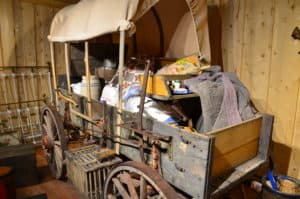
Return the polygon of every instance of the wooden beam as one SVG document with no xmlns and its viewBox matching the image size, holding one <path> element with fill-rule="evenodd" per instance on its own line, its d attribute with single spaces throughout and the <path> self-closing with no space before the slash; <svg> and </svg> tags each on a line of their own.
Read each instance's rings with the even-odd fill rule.
<svg viewBox="0 0 300 199">
<path fill-rule="evenodd" d="M 78 2 L 80 0 L 22 0 L 20 1 L 28 2 L 30 3 L 43 5 L 57 8 L 61 8 L 68 5 L 73 4 Z"/>
</svg>

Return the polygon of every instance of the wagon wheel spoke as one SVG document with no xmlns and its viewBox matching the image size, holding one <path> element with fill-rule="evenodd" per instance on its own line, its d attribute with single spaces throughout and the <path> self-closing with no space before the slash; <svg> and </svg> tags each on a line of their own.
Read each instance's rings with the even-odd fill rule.
<svg viewBox="0 0 300 199">
<path fill-rule="evenodd" d="M 104 190 L 104 199 L 117 198 L 121 197 L 126 199 L 130 198 L 147 199 L 166 199 L 170 198 L 175 199 L 179 198 L 177 194 L 173 188 L 167 183 L 157 171 L 151 168 L 143 163 L 138 162 L 130 161 L 121 164 L 113 169 L 110 173 L 106 179 Z"/>
<path fill-rule="evenodd" d="M 65 171 L 63 162 L 64 158 L 64 152 L 67 148 L 66 137 L 64 132 L 64 128 L 59 114 L 54 106 L 45 106 L 42 111 L 40 120 L 42 124 L 41 124 L 43 131 L 43 145 L 44 153 L 46 156 L 48 164 L 51 169 L 52 175 L 58 179 L 64 176 L 64 171 Z"/>
<path fill-rule="evenodd" d="M 48 135 L 50 131 L 50 130 L 46 124 L 42 124 L 43 129 L 44 129 L 46 134 Z"/>
<path fill-rule="evenodd" d="M 145 199 L 147 195 L 147 192 L 145 178 L 142 176 L 140 176 L 140 199 Z"/>
<path fill-rule="evenodd" d="M 56 133 L 55 124 L 53 123 L 53 119 L 49 112 L 46 112 L 44 116 L 44 118 L 46 125 L 47 129 L 47 133 L 52 139 L 54 136 L 53 137 L 54 133 Z"/>
<path fill-rule="evenodd" d="M 107 198 L 110 199 L 118 199 L 116 197 L 111 194 L 109 194 Z"/>
<path fill-rule="evenodd" d="M 54 152 L 53 152 L 55 159 L 54 157 L 55 161 L 56 169 L 59 170 L 61 170 L 63 165 L 62 149 L 58 146 L 55 145 L 54 148 Z"/>
<path fill-rule="evenodd" d="M 121 182 L 126 184 L 128 188 L 130 195 L 131 198 L 134 199 L 139 199 L 138 195 L 135 189 L 135 185 L 133 180 L 131 176 L 126 172 L 124 173 L 119 175 L 118 177 L 119 177 Z"/>
<path fill-rule="evenodd" d="M 118 191 L 121 195 L 123 198 L 124 199 L 130 199 L 130 197 L 125 188 L 117 178 L 113 178 L 112 180 Z"/>
</svg>

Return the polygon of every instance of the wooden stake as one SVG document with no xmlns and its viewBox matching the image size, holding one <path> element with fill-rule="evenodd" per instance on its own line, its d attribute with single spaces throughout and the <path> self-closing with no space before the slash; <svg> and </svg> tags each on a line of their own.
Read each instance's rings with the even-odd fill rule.
<svg viewBox="0 0 300 199">
<path fill-rule="evenodd" d="M 53 81 L 53 88 L 55 92 L 54 92 L 55 98 L 55 100 L 54 103 L 56 107 L 58 104 L 58 97 L 56 92 L 57 88 L 56 74 L 55 65 L 55 60 L 54 43 L 52 42 L 50 42 L 50 46 L 51 62 L 52 75 Z M 52 92 L 53 92 L 53 91 L 49 91 Z"/>
</svg>

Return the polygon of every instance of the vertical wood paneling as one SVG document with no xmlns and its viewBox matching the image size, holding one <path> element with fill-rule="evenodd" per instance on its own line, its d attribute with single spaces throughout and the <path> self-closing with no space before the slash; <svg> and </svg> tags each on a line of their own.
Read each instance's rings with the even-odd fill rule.
<svg viewBox="0 0 300 199">
<path fill-rule="evenodd" d="M 243 0 L 234 0 L 233 17 L 233 23 L 232 21 L 233 27 L 233 54 L 233 61 L 232 65 L 233 69 L 232 72 L 235 72 L 240 78 L 241 74 L 241 67 L 242 60 L 244 56 L 244 52 L 243 49 L 245 45 L 244 41 L 245 21 L 245 6 L 247 1 Z"/>
<path fill-rule="evenodd" d="M 54 8 L 19 0 L 0 0 L 0 65 L 26 65 L 30 66 L 41 65 L 47 65 L 50 61 L 50 50 L 47 38 L 53 16 L 58 9 L 54 13 Z M 60 57 L 57 59 L 61 59 L 61 55 Z"/>
<path fill-rule="evenodd" d="M 56 71 L 57 75 L 60 75 L 65 74 L 65 66 L 64 62 L 65 64 L 64 49 L 64 45 L 61 43 L 55 43 L 55 55 Z M 54 8 L 54 13 L 58 12 L 60 10 L 56 8 L 55 10 Z"/>
<path fill-rule="evenodd" d="M 49 43 L 47 39 L 50 29 L 51 21 L 53 17 L 53 9 L 45 6 L 37 5 L 36 6 L 36 11 L 35 15 L 36 23 L 36 33 L 37 31 L 36 40 L 36 49 L 38 54 L 37 59 L 37 65 L 47 65 L 48 62 L 49 64 L 51 60 L 50 55 L 50 50 Z"/>
<path fill-rule="evenodd" d="M 225 67 L 223 68 L 227 71 L 235 71 L 233 67 L 233 57 L 234 59 L 233 52 L 233 36 L 234 38 L 233 30 L 233 26 L 232 22 L 234 21 L 233 18 L 233 12 L 234 6 L 233 1 L 227 0 L 221 0 L 220 3 L 222 26 L 222 38 L 226 38 L 227 39 L 222 39 L 222 54 L 227 56 L 223 56 L 223 62 Z"/>
<path fill-rule="evenodd" d="M 244 28 L 245 6 L 246 1 L 240 0 L 220 0 L 219 4 L 222 17 L 222 48 L 223 56 L 224 70 L 226 71 L 235 72 L 239 77 L 241 72 L 240 67 L 243 55 L 243 51 L 242 50 L 243 46 Z"/>
<path fill-rule="evenodd" d="M 16 48 L 16 61 L 17 65 L 33 66 L 36 65 L 36 58 L 35 37 L 36 33 L 35 30 L 35 26 L 34 5 L 17 0 L 15 0 L 14 3 L 15 28 Z"/>
<path fill-rule="evenodd" d="M 300 156 L 299 158 L 300 152 L 300 88 L 299 86 L 298 93 L 298 97 L 297 108 L 295 124 L 293 136 L 292 141 L 292 145 L 293 149 L 291 154 L 290 161 L 289 165 L 290 165 L 288 172 L 290 176 L 291 175 L 297 177 L 299 180 L 300 178 L 300 167 L 299 169 L 300 161 Z"/>
<path fill-rule="evenodd" d="M 273 155 L 278 171 L 295 177 L 300 178 L 300 171 L 299 167 L 300 163 L 300 69 L 300 56 L 298 53 L 300 50 L 300 41 L 291 39 L 291 34 L 294 28 L 300 24 L 300 0 L 290 0 L 286 1 L 276 0 L 253 0 L 249 1 L 221 0 L 220 8 L 222 15 L 222 36 L 224 68 L 228 71 L 236 72 L 249 89 L 253 102 L 260 111 L 265 111 L 275 115 L 275 121 L 273 135 Z M 238 11 L 239 18 L 234 10 Z M 244 35 L 237 38 L 236 35 Z M 245 17 L 241 17 L 243 12 Z M 244 3 L 243 7 L 240 3 Z"/>
<path fill-rule="evenodd" d="M 272 0 L 265 1 L 257 0 L 252 0 L 250 1 L 246 1 L 245 18 L 245 25 L 243 41 L 244 45 L 242 54 L 243 54 L 242 64 L 240 66 L 241 71 L 240 76 L 241 80 L 245 83 L 246 87 L 251 91 L 251 98 L 257 108 L 261 111 L 266 111 L 266 105 L 268 89 L 268 81 L 267 81 L 269 74 L 271 51 L 272 45 L 274 17 L 274 1 Z"/>
<path fill-rule="evenodd" d="M 1 66 L 5 65 L 3 63 L 3 56 L 2 43 L 1 30 L 1 25 L 0 28 L 0 66 Z"/>
<path fill-rule="evenodd" d="M 291 34 L 294 28 L 300 24 L 300 20 L 299 16 L 300 12 L 300 0 L 293 0 L 286 1 L 276 0 L 276 11 L 274 27 L 273 48 L 272 53 L 270 81 L 267 109 L 275 114 L 276 117 L 275 122 L 275 130 L 273 138 L 274 142 L 282 143 L 291 149 L 291 153 L 299 152 L 300 140 L 296 140 L 295 138 L 299 137 L 300 128 L 295 128 L 295 121 L 299 121 L 300 115 L 296 113 L 298 100 L 297 99 L 299 95 L 300 77 L 300 57 L 298 53 L 300 49 L 300 42 L 291 38 Z M 288 163 L 288 170 L 290 174 L 296 174 L 297 172 L 291 168 L 298 168 L 298 172 L 299 173 L 299 164 L 294 166 L 294 163 L 299 162 L 300 158 L 299 153 L 298 156 L 291 157 L 289 162 L 279 162 L 284 155 L 285 154 L 273 154 L 277 157 L 277 161 L 283 166 Z"/>
<path fill-rule="evenodd" d="M 60 75 L 65 74 L 65 66 L 64 57 L 65 59 L 64 50 L 64 45 L 61 43 L 55 43 L 55 55 L 56 71 L 57 75 Z"/>
<path fill-rule="evenodd" d="M 13 4 L 13 0 L 0 0 L 0 24 L 2 48 L 2 53 L 3 65 L 15 65 L 16 63 L 16 59 L 15 46 L 16 44 L 14 34 L 14 23 Z"/>
</svg>

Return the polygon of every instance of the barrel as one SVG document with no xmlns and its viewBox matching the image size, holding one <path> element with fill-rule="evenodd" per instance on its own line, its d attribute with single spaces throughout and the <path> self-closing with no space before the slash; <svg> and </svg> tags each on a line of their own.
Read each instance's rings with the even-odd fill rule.
<svg viewBox="0 0 300 199">
<path fill-rule="evenodd" d="M 266 199 L 300 199 L 300 181 L 294 178 L 287 176 L 282 175 L 278 175 L 274 177 L 277 181 L 279 185 L 279 190 L 276 190 L 272 188 L 270 184 L 268 184 L 268 182 L 267 177 L 264 177 L 262 181 L 263 185 L 263 194 L 262 192 L 263 197 L 261 198 Z"/>
<path fill-rule="evenodd" d="M 16 197 L 16 192 L 15 185 L 12 174 L 13 173 L 13 169 L 11 167 L 7 167 L 1 166 L 0 169 L 0 198 L 3 199 L 15 199 Z"/>
<path fill-rule="evenodd" d="M 92 99 L 99 100 L 100 95 L 101 85 L 99 80 L 95 75 L 91 75 L 90 78 L 91 97 Z M 81 86 L 81 90 L 80 92 L 82 96 L 86 96 L 87 98 L 87 83 L 86 76 L 82 76 Z"/>
</svg>

